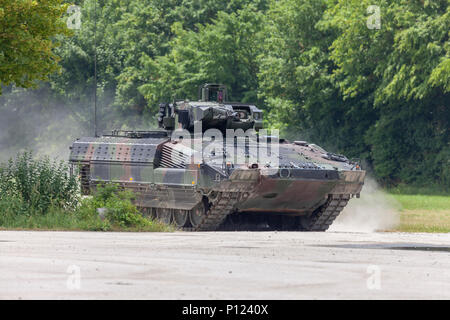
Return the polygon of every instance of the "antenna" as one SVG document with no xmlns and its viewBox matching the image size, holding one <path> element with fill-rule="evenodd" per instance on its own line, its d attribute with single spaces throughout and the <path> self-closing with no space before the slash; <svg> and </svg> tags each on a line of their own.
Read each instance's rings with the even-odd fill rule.
<svg viewBox="0 0 450 320">
<path fill-rule="evenodd" d="M 95 137 L 98 137 L 97 126 L 97 44 L 96 40 L 97 24 L 97 16 L 96 14 L 97 2 L 98 1 L 94 0 L 94 88 L 94 133 Z"/>
</svg>

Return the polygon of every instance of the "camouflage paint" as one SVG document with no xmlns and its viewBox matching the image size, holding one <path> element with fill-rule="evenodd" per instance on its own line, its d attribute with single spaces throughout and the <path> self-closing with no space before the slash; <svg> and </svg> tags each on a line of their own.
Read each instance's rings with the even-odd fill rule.
<svg viewBox="0 0 450 320">
<path fill-rule="evenodd" d="M 218 194 L 238 202 L 230 208 L 230 204 L 219 205 L 213 210 L 221 216 L 225 207 L 242 212 L 270 212 L 289 215 L 308 215 L 326 202 L 330 195 L 344 195 L 348 198 L 361 192 L 365 174 L 358 164 L 350 161 L 343 156 L 328 153 L 315 145 L 300 141 L 291 143 L 280 139 L 277 166 L 259 163 L 255 168 L 249 159 L 256 159 L 265 146 L 256 141 L 252 141 L 256 148 L 251 148 L 247 151 L 247 163 L 228 164 L 226 159 L 219 159 L 213 154 L 201 154 L 201 163 L 195 163 L 194 159 L 198 152 L 194 147 L 184 146 L 176 141 L 170 141 L 172 130 L 161 130 L 157 132 L 127 132 L 123 135 L 116 133 L 98 138 L 83 138 L 74 142 L 71 148 L 70 162 L 83 168 L 83 185 L 92 189 L 100 182 L 116 182 L 136 193 L 138 206 L 146 208 L 169 208 L 175 210 L 191 210 L 207 198 L 209 202 L 214 203 L 214 195 Z M 253 124 L 260 126 L 262 118 L 254 121 L 250 118 L 261 111 L 254 106 L 239 103 L 183 102 L 171 107 L 171 114 L 164 116 L 176 118 L 176 110 L 187 110 L 191 112 L 190 120 L 192 125 L 196 122 L 202 122 L 203 129 L 212 128 L 219 124 L 222 131 L 226 128 L 247 128 L 249 119 L 237 120 L 235 110 L 251 110 L 249 117 Z M 217 142 L 217 148 L 225 149 L 224 140 Z M 199 142 L 205 148 L 205 143 Z"/>
</svg>

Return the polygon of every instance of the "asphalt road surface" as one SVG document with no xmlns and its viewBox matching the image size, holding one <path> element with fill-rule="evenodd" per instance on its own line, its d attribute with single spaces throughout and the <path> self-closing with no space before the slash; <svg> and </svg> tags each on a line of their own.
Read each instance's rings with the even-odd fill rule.
<svg viewBox="0 0 450 320">
<path fill-rule="evenodd" d="M 20 232 L 0 231 L 0 299 L 450 299 L 450 234 L 350 233 L 329 232 L 325 233 L 273 232 L 163 233 L 99 233 L 77 232 Z"/>
</svg>

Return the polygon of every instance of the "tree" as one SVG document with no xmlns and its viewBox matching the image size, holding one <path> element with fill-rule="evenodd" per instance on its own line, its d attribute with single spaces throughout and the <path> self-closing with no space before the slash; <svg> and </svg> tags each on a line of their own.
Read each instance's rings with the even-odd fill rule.
<svg viewBox="0 0 450 320">
<path fill-rule="evenodd" d="M 266 103 L 271 125 L 279 127 L 287 136 L 312 140 L 336 152 L 365 159 L 374 170 L 377 177 L 386 184 L 409 183 L 450 185 L 450 172 L 448 168 L 450 115 L 448 111 L 450 74 L 449 33 L 448 26 L 450 22 L 448 0 L 432 1 L 378 1 L 381 14 L 381 29 L 369 28 L 367 22 L 370 18 L 372 1 L 366 0 L 338 0 L 332 1 L 302 0 L 281 0 L 271 2 L 266 21 L 264 53 L 260 58 L 260 95 Z"/>
<path fill-rule="evenodd" d="M 381 14 L 381 29 L 371 29 L 366 26 L 367 9 L 371 4 L 371 0 L 342 0 L 329 9 L 322 24 L 323 30 L 336 30 L 339 35 L 331 46 L 331 57 L 337 67 L 333 71 L 333 77 L 344 98 L 360 101 L 368 97 L 369 107 L 376 111 L 378 118 L 369 128 L 364 136 L 365 141 L 371 150 L 369 158 L 372 162 L 377 176 L 386 183 L 396 183 L 400 182 L 425 184 L 430 182 L 450 186 L 450 174 L 448 163 L 450 152 L 450 113 L 448 109 L 450 98 L 450 47 L 449 42 L 450 8 L 448 0 L 426 1 L 378 1 Z"/>
<path fill-rule="evenodd" d="M 261 52 L 261 42 L 260 33 L 263 23 L 263 12 L 259 11 L 255 5 L 249 4 L 233 13 L 219 12 L 216 19 L 207 25 L 196 24 L 197 31 L 186 30 L 181 22 L 173 24 L 172 29 L 175 36 L 170 42 L 171 51 L 165 55 L 152 58 L 144 56 L 142 60 L 144 67 L 141 71 L 143 75 L 148 75 L 148 80 L 139 89 L 151 106 L 156 106 L 159 101 L 171 101 L 175 98 L 197 99 L 197 92 L 199 85 L 209 82 L 226 84 L 229 88 L 229 98 L 237 101 L 256 102 L 257 98 L 258 81 L 257 76 L 259 69 L 257 57 Z"/>
<path fill-rule="evenodd" d="M 17 86 L 24 87 L 31 87 L 36 85 L 35 80 L 47 80 L 48 75 L 58 70 L 58 57 L 51 51 L 59 44 L 51 38 L 58 35 L 69 35 L 69 30 L 61 18 L 68 6 L 62 4 L 62 0 L 0 0 L 0 85 L 8 85 L 13 83 Z"/>
</svg>

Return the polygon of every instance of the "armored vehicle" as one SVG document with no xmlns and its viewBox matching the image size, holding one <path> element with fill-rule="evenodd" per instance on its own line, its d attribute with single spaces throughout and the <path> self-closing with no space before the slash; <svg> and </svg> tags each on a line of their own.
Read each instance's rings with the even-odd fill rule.
<svg viewBox="0 0 450 320">
<path fill-rule="evenodd" d="M 207 84 L 199 88 L 199 101 L 177 101 L 160 105 L 158 119 L 160 129 L 152 131 L 114 131 L 109 135 L 77 139 L 71 147 L 70 163 L 79 168 L 83 194 L 89 194 L 101 182 L 113 182 L 136 192 L 136 204 L 144 214 L 175 225 L 184 230 L 193 231 L 211 231 L 221 229 L 238 229 L 241 225 L 266 227 L 270 229 L 312 231 L 326 231 L 353 196 L 359 197 L 364 181 L 365 173 L 357 162 L 350 161 L 344 156 L 327 152 L 318 146 L 304 141 L 289 141 L 279 138 L 272 130 L 270 134 L 263 129 L 263 112 L 254 105 L 227 101 L 227 90 L 225 86 L 216 84 Z"/>
</svg>

